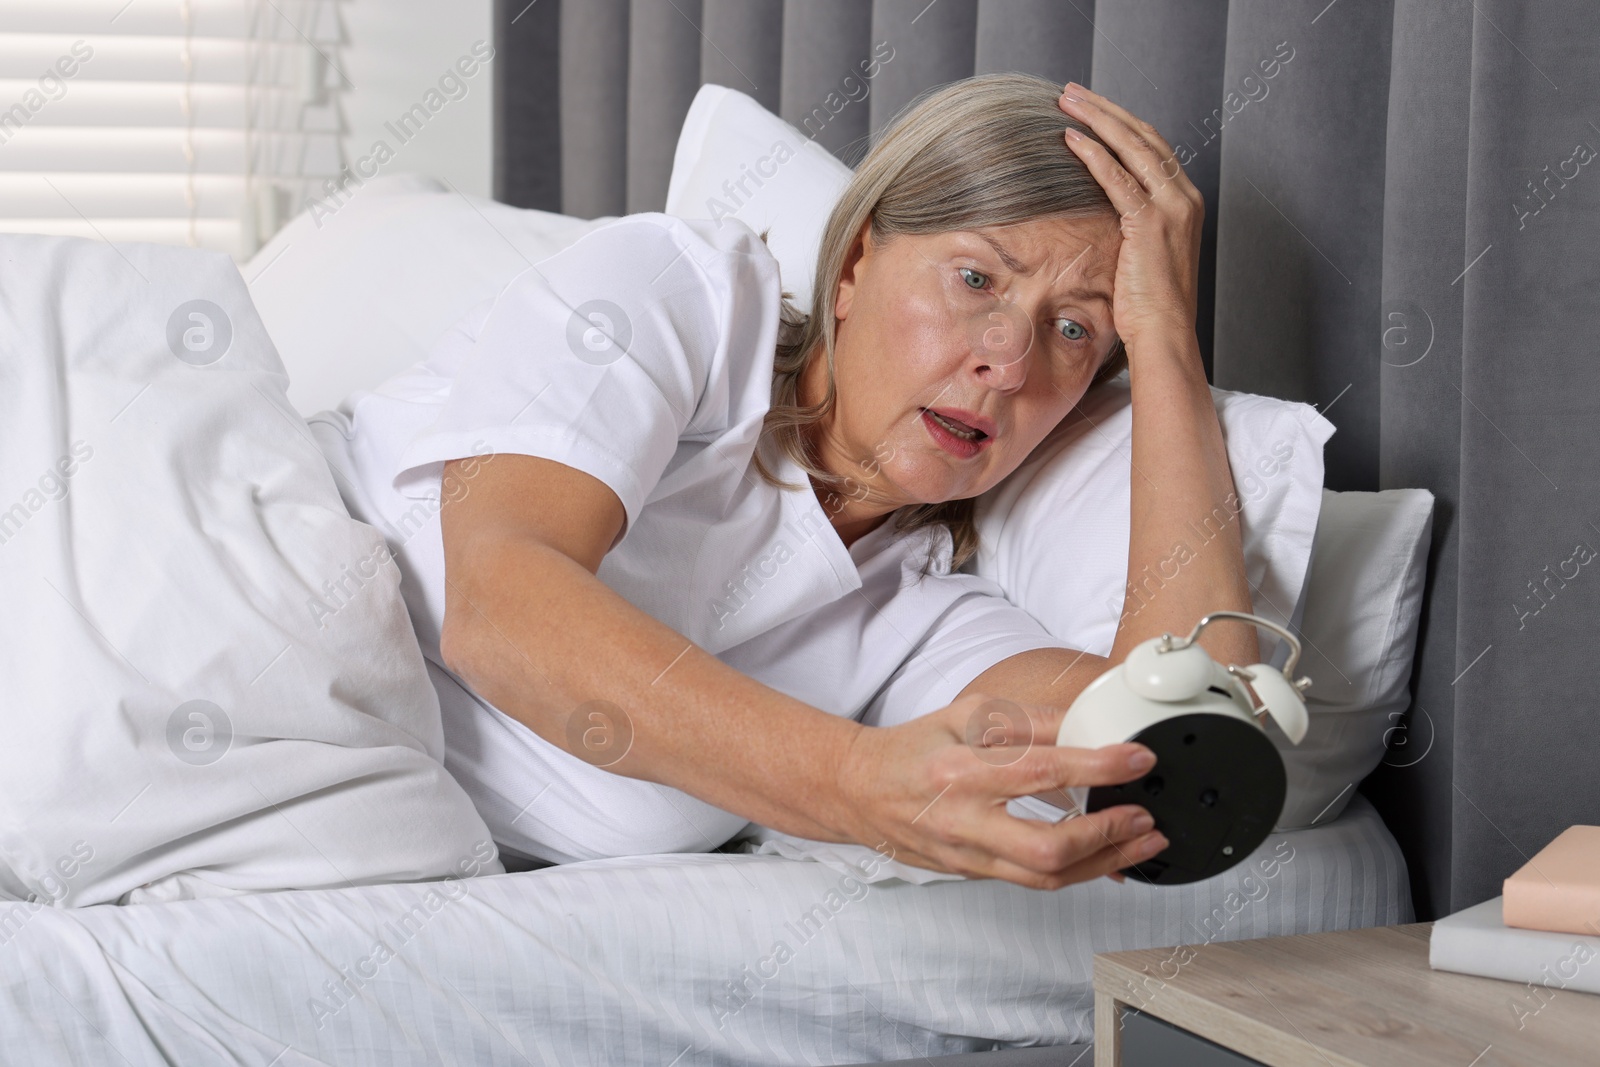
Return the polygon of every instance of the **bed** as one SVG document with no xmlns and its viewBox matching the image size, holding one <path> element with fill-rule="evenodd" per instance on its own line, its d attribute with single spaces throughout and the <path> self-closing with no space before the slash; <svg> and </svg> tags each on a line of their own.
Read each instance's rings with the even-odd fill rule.
<svg viewBox="0 0 1600 1067">
<path fill-rule="evenodd" d="M 1405 923 L 1414 918 L 1404 860 L 1380 816 L 1351 788 L 1381 757 L 1393 710 L 1406 702 L 1432 499 L 1424 492 L 1332 493 L 1322 488 L 1320 453 L 1305 487 L 1321 500 L 1296 608 L 1313 685 L 1312 730 L 1333 747 L 1305 750 L 1297 804 L 1257 852 L 1219 878 L 1178 888 L 1094 881 L 1049 894 L 988 880 L 923 880 L 913 869 L 862 864 L 871 849 L 801 842 L 754 829 L 717 853 L 633 857 L 502 873 L 480 861 L 449 877 L 480 824 L 428 792 L 449 785 L 422 727 L 412 748 L 394 745 L 395 734 L 327 734 L 327 717 L 370 703 L 369 728 L 405 700 L 427 720 L 432 689 L 395 580 L 367 581 L 340 610 L 307 612 L 296 585 L 380 554 L 380 532 L 346 515 L 332 470 L 284 390 L 306 366 L 259 276 L 253 290 L 223 257 L 146 245 L 115 249 L 74 238 L 0 237 L 0 253 L 48 266 L 0 293 L 0 311 L 39 343 L 0 420 L 36 470 L 54 453 L 57 425 L 96 427 L 96 448 L 62 499 L 15 532 L 0 561 L 15 627 L 1 646 L 11 712 L 42 707 L 79 726 L 0 749 L 7 847 L 50 865 L 27 868 L 35 900 L 0 902 L 0 1062 L 255 1063 L 847 1064 L 976 1054 L 995 1065 L 1075 1061 L 1092 1038 L 1091 958 L 1097 952 Z M 353 234 L 367 211 L 392 233 L 394 212 L 450 235 L 496 207 L 440 192 L 367 197 L 340 216 Z M 231 324 L 231 348 L 201 368 L 167 350 L 169 309 L 200 291 Z M 307 888 L 181 900 L 194 882 L 166 883 L 180 899 L 118 895 L 147 881 L 153 865 L 206 871 L 208 889 L 241 872 Z M 185 708 L 205 692 L 230 731 L 216 749 L 194 748 Z M 306 754 L 376 757 L 384 750 L 405 758 L 316 778 Z M 389 863 L 403 844 L 434 874 L 378 878 L 355 863 Z M 386 312 L 330 287 L 323 298 L 362 322 L 384 322 Z M 108 701 L 137 729 L 138 760 L 105 727 Z M 194 470 L 149 459 L 217 453 L 228 463 Z M 552 235 L 549 215 L 523 216 L 529 250 Z M 266 277 L 307 283 L 286 254 Z M 421 305 L 404 287 L 374 286 L 389 301 Z M 350 787 L 367 778 L 392 783 L 380 797 Z M 252 678 L 275 687 L 251 702 Z M 1122 432 L 1108 415 L 1096 440 Z M 13 714 L 8 729 L 46 720 Z M 459 235 L 440 246 L 471 254 Z M 1139 996 L 1160 996 L 1160 975 Z M 275 761 L 273 743 L 298 754 Z"/>
<path fill-rule="evenodd" d="M 751 853 L 676 855 L 593 861 L 435 885 L 422 883 L 264 894 L 236 899 L 66 910 L 0 904 L 0 1060 L 7 1063 L 248 1064 L 849 1064 L 1054 1044 L 1052 1063 L 1082 1062 L 1092 1036 L 1091 960 L 1096 952 L 1412 922 L 1404 863 L 1390 833 L 1360 796 L 1332 824 L 1273 835 L 1246 862 L 1215 879 L 1179 888 L 1119 885 L 1103 879 L 1050 894 L 993 881 L 863 882 L 838 865 Z M 981 1057 L 994 1067 L 1041 1061 L 1021 1052 Z"/>
</svg>

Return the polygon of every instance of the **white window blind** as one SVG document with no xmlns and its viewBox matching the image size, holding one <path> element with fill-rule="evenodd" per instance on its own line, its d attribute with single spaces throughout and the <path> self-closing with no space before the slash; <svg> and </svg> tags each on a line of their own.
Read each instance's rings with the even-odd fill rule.
<svg viewBox="0 0 1600 1067">
<path fill-rule="evenodd" d="M 111 240 L 183 244 L 248 257 L 343 165 L 341 25 L 335 0 L 0 0 L 0 231 L 64 234 Z"/>
</svg>

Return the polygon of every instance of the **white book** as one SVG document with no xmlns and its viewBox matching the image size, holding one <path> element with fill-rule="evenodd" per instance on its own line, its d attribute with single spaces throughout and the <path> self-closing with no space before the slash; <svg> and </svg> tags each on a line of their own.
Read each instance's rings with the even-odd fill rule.
<svg viewBox="0 0 1600 1067">
<path fill-rule="evenodd" d="M 1431 934 L 1429 960 L 1431 968 L 1518 982 L 1528 987 L 1518 1006 L 1513 1004 L 1514 1015 L 1533 1014 L 1556 992 L 1565 989 L 1600 994 L 1600 937 L 1506 927 L 1502 920 L 1502 899 L 1497 897 L 1434 922 Z"/>
</svg>

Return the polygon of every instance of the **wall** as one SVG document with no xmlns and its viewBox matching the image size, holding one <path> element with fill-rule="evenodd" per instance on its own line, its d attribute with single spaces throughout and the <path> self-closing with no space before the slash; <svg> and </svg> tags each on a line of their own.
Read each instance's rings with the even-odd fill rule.
<svg viewBox="0 0 1600 1067">
<path fill-rule="evenodd" d="M 492 190 L 492 64 L 461 80 L 466 92 L 451 100 L 438 82 L 462 56 L 471 56 L 475 41 L 492 47 L 491 0 L 353 0 L 339 4 L 347 42 L 341 53 L 341 68 L 348 81 L 345 111 L 350 131 L 346 140 L 347 158 L 353 163 L 371 152 L 375 141 L 383 140 L 393 151 L 393 158 L 381 166 L 381 173 L 420 172 L 444 179 L 463 193 L 489 197 Z M 414 135 L 404 142 L 389 128 L 414 105 L 423 103 L 431 89 L 443 104 Z"/>
</svg>

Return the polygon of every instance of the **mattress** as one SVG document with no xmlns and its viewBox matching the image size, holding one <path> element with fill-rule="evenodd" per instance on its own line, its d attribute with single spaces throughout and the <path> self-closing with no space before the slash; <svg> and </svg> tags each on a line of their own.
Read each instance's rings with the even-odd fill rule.
<svg viewBox="0 0 1600 1067">
<path fill-rule="evenodd" d="M 822 862 L 756 854 L 686 854 L 602 860 L 453 882 L 397 884 L 134 906 L 60 909 L 0 903 L 0 1063 L 236 1063 L 286 1067 L 304 1064 L 848 1064 L 1092 1040 L 1092 955 L 1099 952 L 1412 922 L 1405 867 L 1396 844 L 1371 806 L 1359 795 L 1339 819 L 1314 829 L 1274 834 L 1248 860 L 1218 878 L 1184 887 L 1155 887 L 1100 879 L 1049 893 L 989 880 L 866 883 Z"/>
</svg>

